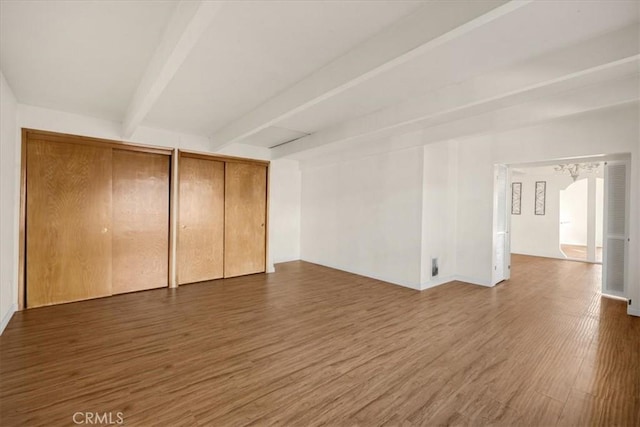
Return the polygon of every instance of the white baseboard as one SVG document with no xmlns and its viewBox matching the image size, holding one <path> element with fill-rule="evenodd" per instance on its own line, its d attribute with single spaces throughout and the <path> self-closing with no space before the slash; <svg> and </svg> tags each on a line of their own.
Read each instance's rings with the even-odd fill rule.
<svg viewBox="0 0 640 427">
<path fill-rule="evenodd" d="M 630 306 L 629 305 L 627 311 L 628 315 L 630 315 L 640 317 L 640 309 L 634 309 Z"/>
<path fill-rule="evenodd" d="M 428 289 L 448 283 L 453 281 L 457 279 L 453 276 L 446 276 L 448 277 L 441 278 L 437 278 L 421 284 L 420 289 L 420 290 L 424 290 Z"/>
<path fill-rule="evenodd" d="M 13 303 L 10 307 L 8 311 L 2 319 L 0 325 L 0 335 L 1 335 L 11 319 L 14 313 L 17 311 L 17 307 L 15 303 Z"/>
<path fill-rule="evenodd" d="M 486 287 L 493 287 L 494 285 L 489 282 L 482 281 L 477 279 L 465 276 L 457 275 L 456 277 L 455 275 L 455 280 L 467 283 L 481 286 Z"/>
<path fill-rule="evenodd" d="M 314 260 L 306 259 L 302 257 L 300 261 L 303 261 L 346 272 L 381 281 L 395 285 L 411 289 L 421 291 L 421 284 L 419 283 L 412 284 L 404 283 L 376 274 L 372 274 L 368 272 L 364 272 L 353 269 L 349 269 L 342 266 L 333 265 L 319 261 Z"/>
<path fill-rule="evenodd" d="M 420 290 L 424 290 L 428 289 L 448 283 L 454 281 L 458 281 L 470 284 L 486 287 L 491 287 L 495 286 L 489 283 L 465 276 L 454 275 L 439 279 L 434 280 L 421 284 Z"/>
<path fill-rule="evenodd" d="M 565 256 L 563 256 L 559 254 L 548 254 L 532 253 L 522 252 L 524 251 L 518 252 L 512 251 L 511 254 L 514 255 L 519 255 L 535 257 L 552 259 L 563 260 L 570 260 Z"/>
</svg>

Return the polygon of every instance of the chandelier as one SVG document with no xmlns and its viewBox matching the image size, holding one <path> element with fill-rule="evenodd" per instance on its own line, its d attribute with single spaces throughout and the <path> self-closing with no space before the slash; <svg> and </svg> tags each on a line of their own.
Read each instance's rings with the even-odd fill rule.
<svg viewBox="0 0 640 427">
<path fill-rule="evenodd" d="M 568 172 L 572 178 L 574 182 L 578 179 L 581 171 L 592 173 L 598 169 L 600 165 L 599 163 L 576 163 L 572 164 L 560 164 L 554 167 L 555 170 L 559 172 Z"/>
</svg>

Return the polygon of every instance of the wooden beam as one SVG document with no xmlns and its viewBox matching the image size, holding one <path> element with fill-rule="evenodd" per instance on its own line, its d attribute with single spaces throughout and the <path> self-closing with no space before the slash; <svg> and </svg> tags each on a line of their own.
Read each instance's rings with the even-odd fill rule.
<svg viewBox="0 0 640 427">
<path fill-rule="evenodd" d="M 178 3 L 174 13 L 137 89 L 123 121 L 123 139 L 130 138 L 156 102 L 195 45 L 209 26 L 223 3 L 218 1 L 193 1 L 183 0 Z"/>
<path fill-rule="evenodd" d="M 261 105 L 249 113 L 232 122 L 212 135 L 213 149 L 217 150 L 256 133 L 286 118 L 337 95 L 374 77 L 398 66 L 436 47 L 456 39 L 530 3 L 530 0 L 506 2 L 502 0 L 467 2 L 463 8 L 456 2 L 430 2 L 415 12 L 378 34 Z"/>
</svg>

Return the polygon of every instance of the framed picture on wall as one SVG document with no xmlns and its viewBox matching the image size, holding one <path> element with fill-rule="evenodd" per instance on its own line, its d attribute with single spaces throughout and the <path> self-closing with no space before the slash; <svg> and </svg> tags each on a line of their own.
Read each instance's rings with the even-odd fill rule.
<svg viewBox="0 0 640 427">
<path fill-rule="evenodd" d="M 512 215 L 521 215 L 521 208 L 522 186 L 522 182 L 512 182 L 512 207 L 511 211 Z"/>
<path fill-rule="evenodd" d="M 546 201 L 546 181 L 537 181 L 535 184 L 535 215 L 545 215 Z"/>
</svg>

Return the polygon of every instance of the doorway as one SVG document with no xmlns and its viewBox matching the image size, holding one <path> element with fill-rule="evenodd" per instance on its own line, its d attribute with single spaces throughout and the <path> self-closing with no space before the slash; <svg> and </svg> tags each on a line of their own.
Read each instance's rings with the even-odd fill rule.
<svg viewBox="0 0 640 427">
<path fill-rule="evenodd" d="M 626 298 L 627 285 L 629 216 L 630 158 L 628 154 L 575 159 L 562 159 L 526 164 L 495 165 L 494 172 L 493 261 L 493 285 L 510 278 L 511 254 L 516 254 L 588 262 L 594 264 L 602 264 L 602 295 Z"/>
<path fill-rule="evenodd" d="M 559 222 L 560 226 L 559 235 L 560 249 L 567 259 L 586 262 L 597 263 L 602 263 L 603 241 L 604 181 L 600 163 L 597 170 L 588 176 L 575 180 L 566 189 L 560 190 L 559 207 Z"/>
</svg>

